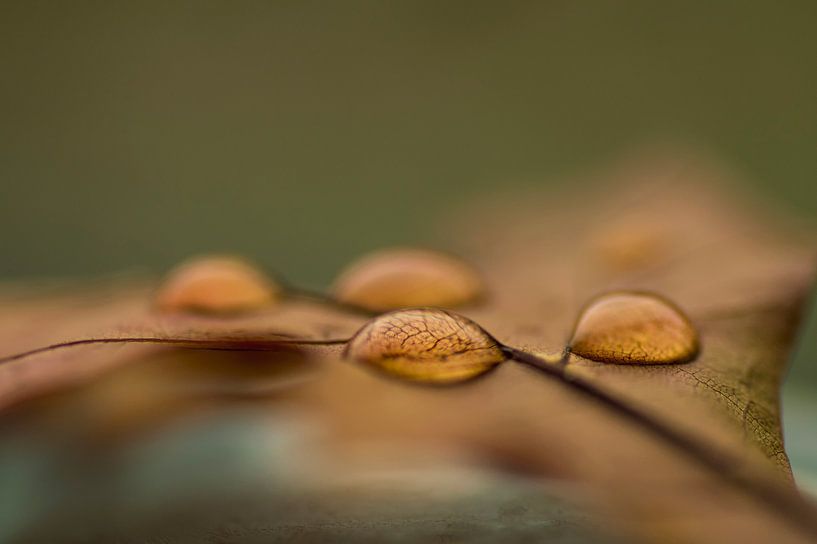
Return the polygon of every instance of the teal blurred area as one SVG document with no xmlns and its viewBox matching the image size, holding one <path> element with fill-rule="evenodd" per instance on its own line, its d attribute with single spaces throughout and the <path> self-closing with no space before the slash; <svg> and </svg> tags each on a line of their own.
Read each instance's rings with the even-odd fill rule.
<svg viewBox="0 0 817 544">
<path fill-rule="evenodd" d="M 6 482 L 0 496 L 16 497 L 0 510 L 0 542 L 56 543 L 120 542 L 124 544 L 165 543 L 305 543 L 338 542 L 363 543 L 462 542 L 489 544 L 500 542 L 546 542 L 554 544 L 616 544 L 623 541 L 605 533 L 579 505 L 583 489 L 558 482 L 541 482 L 499 473 L 465 458 L 424 460 L 413 465 L 384 464 L 366 470 L 332 462 L 323 451 L 317 460 L 307 438 L 314 429 L 292 421 L 291 413 L 223 406 L 218 414 L 189 419 L 102 455 L 92 453 L 94 444 L 34 436 L 31 430 L 17 432 L 0 445 L 0 481 Z M 68 457 L 73 462 L 72 471 L 63 470 Z"/>
<path fill-rule="evenodd" d="M 559 181 L 641 146 L 668 142 L 699 147 L 730 164 L 769 201 L 806 217 L 817 213 L 817 2 L 655 2 L 637 0 L 630 2 L 341 2 L 200 3 L 4 2 L 0 8 L 0 242 L 2 278 L 100 275 L 143 266 L 158 271 L 199 252 L 228 251 L 245 254 L 303 286 L 324 287 L 343 264 L 362 252 L 382 245 L 436 243 L 428 218 L 444 216 L 451 207 L 490 190 L 564 183 Z M 817 381 L 817 321 L 812 315 L 787 386 L 794 391 L 786 406 L 787 430 L 794 466 L 817 482 L 817 443 L 796 438 L 812 435 Z"/>
</svg>

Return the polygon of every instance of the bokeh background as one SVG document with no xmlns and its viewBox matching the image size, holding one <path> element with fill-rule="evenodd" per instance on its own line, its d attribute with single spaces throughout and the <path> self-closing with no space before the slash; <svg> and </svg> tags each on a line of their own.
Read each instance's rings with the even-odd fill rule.
<svg viewBox="0 0 817 544">
<path fill-rule="evenodd" d="M 0 22 L 2 79 L 0 137 L 2 193 L 2 276 L 99 274 L 134 267 L 168 267 L 191 253 L 222 248 L 248 254 L 301 283 L 322 285 L 353 255 L 374 246 L 423 240 L 427 216 L 441 214 L 454 202 L 498 185 L 551 183 L 638 145 L 669 141 L 698 145 L 735 166 L 753 186 L 807 214 L 817 212 L 817 6 L 812 2 L 671 3 L 641 2 L 322 2 L 209 3 L 3 2 Z"/>
<path fill-rule="evenodd" d="M 661 2 L 643 1 L 417 2 L 3 2 L 0 9 L 0 278 L 97 276 L 130 269 L 162 270 L 194 253 L 222 250 L 246 254 L 302 286 L 323 288 L 343 264 L 362 252 L 382 245 L 435 243 L 427 218 L 445 214 L 452 206 L 492 189 L 564 183 L 578 173 L 643 145 L 678 144 L 700 148 L 727 163 L 769 203 L 805 217 L 817 215 L 817 5 L 809 0 L 785 2 Z M 800 481 L 817 483 L 817 433 L 813 432 L 817 385 L 817 320 L 812 314 L 786 388 L 786 420 L 789 447 Z"/>
</svg>

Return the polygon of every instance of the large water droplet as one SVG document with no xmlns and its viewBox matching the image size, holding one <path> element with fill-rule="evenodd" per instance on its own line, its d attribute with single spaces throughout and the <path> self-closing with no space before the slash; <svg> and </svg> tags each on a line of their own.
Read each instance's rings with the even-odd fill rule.
<svg viewBox="0 0 817 544">
<path fill-rule="evenodd" d="M 496 340 L 474 322 L 462 316 L 440 309 L 407 309 L 384 314 L 370 321 L 360 329 L 347 345 L 346 357 L 375 366 L 391 374 L 407 379 L 432 383 L 450 383 L 465 380 L 480 375 L 505 360 L 505 356 Z"/>
<path fill-rule="evenodd" d="M 156 295 L 156 306 L 159 310 L 167 312 L 189 311 L 215 313 L 233 313 L 253 310 L 272 304 L 277 300 L 280 290 L 277 285 L 253 265 L 239 258 L 223 256 L 209 256 L 196 258 L 181 264 L 170 272 Z"/>
<path fill-rule="evenodd" d="M 453 307 L 474 301 L 483 293 L 483 283 L 474 269 L 462 260 L 446 254 L 422 249 L 389 249 L 376 252 L 362 258 L 348 267 L 335 282 L 333 292 L 336 299 L 375 311 L 421 306 Z"/>
<path fill-rule="evenodd" d="M 653 294 L 630 292 L 615 292 L 601 296 L 590 303 L 583 311 L 575 327 L 570 346 L 572 352 L 585 358 L 601 362 L 625 364 L 653 364 L 680 363 L 690 361 L 697 355 L 699 348 L 698 333 L 690 321 L 677 306 L 663 298 Z"/>
</svg>

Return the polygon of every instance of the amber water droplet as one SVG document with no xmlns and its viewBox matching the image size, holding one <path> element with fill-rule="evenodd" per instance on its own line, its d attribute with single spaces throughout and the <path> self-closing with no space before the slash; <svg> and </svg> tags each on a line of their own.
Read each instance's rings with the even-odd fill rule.
<svg viewBox="0 0 817 544">
<path fill-rule="evenodd" d="M 375 311 L 383 311 L 401 308 L 422 306 L 455 307 L 478 299 L 484 291 L 482 280 L 472 267 L 460 259 L 443 253 L 421 249 L 398 248 L 378 251 L 363 257 L 345 269 L 334 284 L 333 293 L 338 300 Z"/>
<path fill-rule="evenodd" d="M 667 245 L 666 234 L 659 231 L 655 225 L 648 222 L 627 222 L 614 225 L 608 225 L 592 239 L 594 249 L 604 263 L 611 268 L 621 271 L 626 271 L 640 268 L 656 261 L 659 256 L 663 253 Z"/>
<path fill-rule="evenodd" d="M 250 263 L 239 258 L 226 256 L 209 256 L 196 258 L 181 264 L 171 271 L 156 294 L 156 306 L 159 310 L 167 312 L 189 311 L 213 313 L 233 313 L 254 310 L 272 304 L 278 299 L 280 288 L 262 272 Z"/>
<path fill-rule="evenodd" d="M 489 370 L 506 359 L 497 341 L 474 322 L 462 316 L 444 310 L 420 308 L 395 311 L 374 318 L 361 328 L 349 342 L 346 349 L 346 356 L 351 359 L 373 365 L 393 375 L 411 380 L 432 383 L 453 383 L 475 377 Z"/>
<path fill-rule="evenodd" d="M 698 333 L 690 321 L 678 307 L 658 295 L 632 292 L 616 292 L 603 295 L 592 301 L 583 311 L 576 324 L 570 346 L 572 352 L 585 358 L 601 362 L 624 364 L 659 364 L 688 362 L 697 355 L 699 348 Z"/>
</svg>

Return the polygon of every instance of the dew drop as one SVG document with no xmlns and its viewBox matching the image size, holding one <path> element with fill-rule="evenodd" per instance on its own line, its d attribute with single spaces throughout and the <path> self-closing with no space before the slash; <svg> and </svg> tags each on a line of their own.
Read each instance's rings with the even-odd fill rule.
<svg viewBox="0 0 817 544">
<path fill-rule="evenodd" d="M 614 292 L 597 297 L 582 312 L 575 327 L 570 346 L 572 352 L 585 358 L 600 362 L 624 364 L 659 364 L 688 362 L 696 356 L 699 350 L 698 333 L 690 321 L 676 305 L 657 295 L 633 292 Z"/>
<path fill-rule="evenodd" d="M 334 284 L 333 293 L 336 299 L 374 311 L 384 311 L 401 308 L 421 306 L 454 307 L 477 300 L 484 291 L 482 280 L 472 267 L 456 257 L 442 253 L 423 249 L 398 248 L 377 251 L 358 260 L 344 270 Z"/>
<path fill-rule="evenodd" d="M 625 271 L 641 268 L 657 260 L 664 251 L 668 242 L 666 234 L 657 229 L 656 225 L 646 222 L 628 222 L 614 225 L 609 225 L 592 239 L 593 247 L 602 262 L 614 270 Z"/>
<path fill-rule="evenodd" d="M 280 288 L 262 272 L 250 263 L 239 258 L 224 256 L 207 256 L 193 259 L 178 266 L 169 273 L 156 295 L 155 302 L 157 309 L 166 312 L 180 312 L 185 311 L 215 313 L 234 313 L 255 310 L 274 303 L 279 296 Z"/>
<path fill-rule="evenodd" d="M 348 343 L 345 354 L 348 358 L 372 365 L 390 374 L 411 380 L 432 383 L 452 383 L 469 379 L 484 373 L 505 360 L 505 356 L 497 341 L 474 322 L 462 316 L 444 310 L 420 308 L 395 311 L 376 317 L 363 326 Z"/>
</svg>

